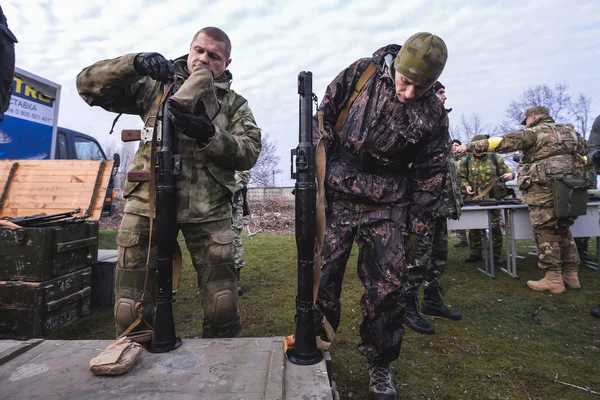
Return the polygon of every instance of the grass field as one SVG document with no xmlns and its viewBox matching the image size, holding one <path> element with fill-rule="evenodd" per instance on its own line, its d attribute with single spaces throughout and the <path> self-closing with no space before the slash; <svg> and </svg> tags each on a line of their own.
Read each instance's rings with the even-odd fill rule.
<svg viewBox="0 0 600 400">
<path fill-rule="evenodd" d="M 561 381 L 600 392 L 600 320 L 589 315 L 591 307 L 600 302 L 600 273 L 586 269 L 579 271 L 583 290 L 557 295 L 534 292 L 525 286 L 527 280 L 541 278 L 534 256 L 527 254 L 530 241 L 518 242 L 519 253 L 527 258 L 518 262 L 519 281 L 499 272 L 496 280 L 489 278 L 476 271 L 473 265 L 462 263 L 462 259 L 468 255 L 468 250 L 452 248 L 454 241 L 451 237 L 450 258 L 442 283 L 446 291 L 445 302 L 463 314 L 463 321 L 430 320 L 438 333 L 434 336 L 423 336 L 411 331 L 406 332 L 400 357 L 394 364 L 399 397 L 406 399 L 588 399 L 600 397 L 554 381 Z M 244 337 L 286 336 L 294 331 L 296 283 L 296 252 L 294 236 L 260 234 L 250 238 L 244 237 L 246 253 L 246 267 L 241 274 L 245 292 L 239 301 Z M 359 302 L 363 289 L 356 273 L 356 248 L 349 262 L 344 284 L 342 301 L 343 313 L 337 340 L 332 348 L 333 376 L 343 399 L 368 399 L 368 378 L 365 360 L 356 349 L 359 325 L 362 319 Z M 182 280 L 174 307 L 177 334 L 184 338 L 200 337 L 202 316 L 195 276 L 189 256 L 185 254 Z M 108 339 L 113 337 L 112 307 L 94 308 L 92 315 L 52 334 L 51 339 Z M 101 248 L 115 248 L 116 231 L 102 231 Z"/>
</svg>

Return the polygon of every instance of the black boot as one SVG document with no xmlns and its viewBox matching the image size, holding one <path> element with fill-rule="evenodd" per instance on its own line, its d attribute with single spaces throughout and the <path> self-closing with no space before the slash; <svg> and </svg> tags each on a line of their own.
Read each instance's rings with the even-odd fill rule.
<svg viewBox="0 0 600 400">
<path fill-rule="evenodd" d="M 423 334 L 431 335 L 435 334 L 435 330 L 427 321 L 422 318 L 417 309 L 417 296 L 406 296 L 406 306 L 404 312 L 404 324 L 411 329 L 418 333 Z"/>
<path fill-rule="evenodd" d="M 370 380 L 369 391 L 371 400 L 396 400 L 396 389 L 393 380 L 393 376 L 391 368 L 389 364 L 376 364 L 369 366 L 369 372 Z"/>
<path fill-rule="evenodd" d="M 592 309 L 590 314 L 595 317 L 600 318 L 600 305 L 597 305 Z"/>
<path fill-rule="evenodd" d="M 467 241 L 460 241 L 453 246 L 456 248 L 468 247 L 469 245 Z"/>
<path fill-rule="evenodd" d="M 483 259 L 482 255 L 472 254 L 466 258 L 465 257 L 464 262 L 469 263 L 474 263 L 481 262 Z"/>
<path fill-rule="evenodd" d="M 448 309 L 441 299 L 440 292 L 441 288 L 438 286 L 431 287 L 424 289 L 424 298 L 421 307 L 421 311 L 424 315 L 428 315 L 434 317 L 454 320 L 458 320 L 462 319 L 462 315 L 458 312 Z"/>
</svg>

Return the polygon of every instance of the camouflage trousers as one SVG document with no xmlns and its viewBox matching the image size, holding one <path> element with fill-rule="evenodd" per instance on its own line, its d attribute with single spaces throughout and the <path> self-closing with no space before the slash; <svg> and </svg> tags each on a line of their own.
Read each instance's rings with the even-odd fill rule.
<svg viewBox="0 0 600 400">
<path fill-rule="evenodd" d="M 491 210 L 491 226 L 494 257 L 498 258 L 501 256 L 502 244 L 502 230 L 500 218 L 500 210 Z M 468 230 L 468 239 L 471 252 L 472 255 L 482 255 L 483 239 L 484 230 Z"/>
<path fill-rule="evenodd" d="M 244 249 L 242 243 L 241 233 L 242 233 L 244 224 L 243 217 L 243 208 L 244 200 L 243 196 L 241 192 L 237 192 L 235 196 L 236 196 L 237 200 L 234 204 L 232 216 L 232 225 L 234 246 L 235 260 L 235 267 L 238 272 L 242 268 L 245 266 L 244 259 Z"/>
<path fill-rule="evenodd" d="M 448 256 L 448 243 L 447 218 L 436 218 L 433 235 L 428 236 L 424 236 L 420 238 L 418 242 L 415 260 L 408 260 L 408 278 L 406 286 L 406 296 L 417 296 L 419 286 L 423 285 L 426 288 L 432 286 L 434 287 L 439 286 L 439 280 L 445 269 Z"/>
<path fill-rule="evenodd" d="M 549 207 L 531 206 L 530 204 L 529 210 L 534 236 L 536 241 L 538 257 L 538 264 L 539 268 L 545 271 L 569 272 L 578 270 L 580 260 L 578 252 L 569 227 L 574 223 L 576 218 L 568 217 L 557 217 L 553 206 Z"/>
<path fill-rule="evenodd" d="M 197 273 L 197 283 L 201 293 L 201 302 L 204 312 L 202 338 L 224 337 L 234 337 L 240 334 L 241 329 L 238 305 L 237 280 L 234 264 L 232 235 L 230 219 L 210 222 L 178 224 L 182 232 L 195 269 Z M 121 334 L 132 322 L 121 307 L 127 307 L 130 301 L 139 301 L 144 293 L 144 319 L 147 325 L 152 326 L 156 304 L 156 267 L 157 261 L 156 232 L 153 232 L 153 241 L 150 251 L 150 267 L 146 275 L 146 263 L 150 229 L 148 217 L 125 213 L 117 236 L 118 254 L 115 287 L 115 319 L 117 335 Z M 143 285 L 147 278 L 146 287 Z"/>
<path fill-rule="evenodd" d="M 468 242 L 467 237 L 467 230 L 456 230 L 455 233 L 460 242 Z"/>
<path fill-rule="evenodd" d="M 358 349 L 370 362 L 389 362 L 398 358 L 404 332 L 403 319 L 405 302 L 403 285 L 406 281 L 406 269 L 404 249 L 404 238 L 406 230 L 406 207 L 394 207 L 382 210 L 360 212 L 334 201 L 327 215 L 321 278 L 317 302 L 317 306 L 336 331 L 340 323 L 341 311 L 340 299 L 343 280 L 348 260 L 355 240 L 359 248 L 357 272 L 365 288 L 361 301 L 363 320 L 360 326 L 360 338 Z"/>
</svg>

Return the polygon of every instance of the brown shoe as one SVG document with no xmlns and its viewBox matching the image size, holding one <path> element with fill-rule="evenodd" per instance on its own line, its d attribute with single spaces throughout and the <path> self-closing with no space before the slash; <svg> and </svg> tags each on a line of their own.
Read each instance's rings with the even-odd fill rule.
<svg viewBox="0 0 600 400">
<path fill-rule="evenodd" d="M 542 292 L 545 291 L 549 291 L 554 294 L 558 294 L 565 293 L 566 289 L 560 272 L 556 271 L 547 271 L 544 278 L 540 280 L 536 281 L 528 281 L 527 286 L 533 290 Z"/>
<path fill-rule="evenodd" d="M 575 290 L 581 289 L 581 286 L 578 277 L 577 271 L 570 271 L 562 274 L 562 277 L 564 284 L 568 289 Z"/>
</svg>

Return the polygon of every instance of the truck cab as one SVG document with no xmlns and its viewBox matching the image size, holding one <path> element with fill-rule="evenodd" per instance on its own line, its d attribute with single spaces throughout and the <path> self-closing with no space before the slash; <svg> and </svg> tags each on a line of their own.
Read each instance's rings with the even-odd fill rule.
<svg viewBox="0 0 600 400">
<path fill-rule="evenodd" d="M 62 127 L 58 127 L 57 132 L 56 148 L 55 153 L 55 159 L 68 159 L 91 160 L 106 160 L 107 158 L 101 146 L 95 138 L 86 134 Z M 111 177 L 105 198 L 102 211 L 102 216 L 109 216 L 113 215 L 115 207 L 112 200 L 114 196 L 114 179 Z"/>
</svg>

